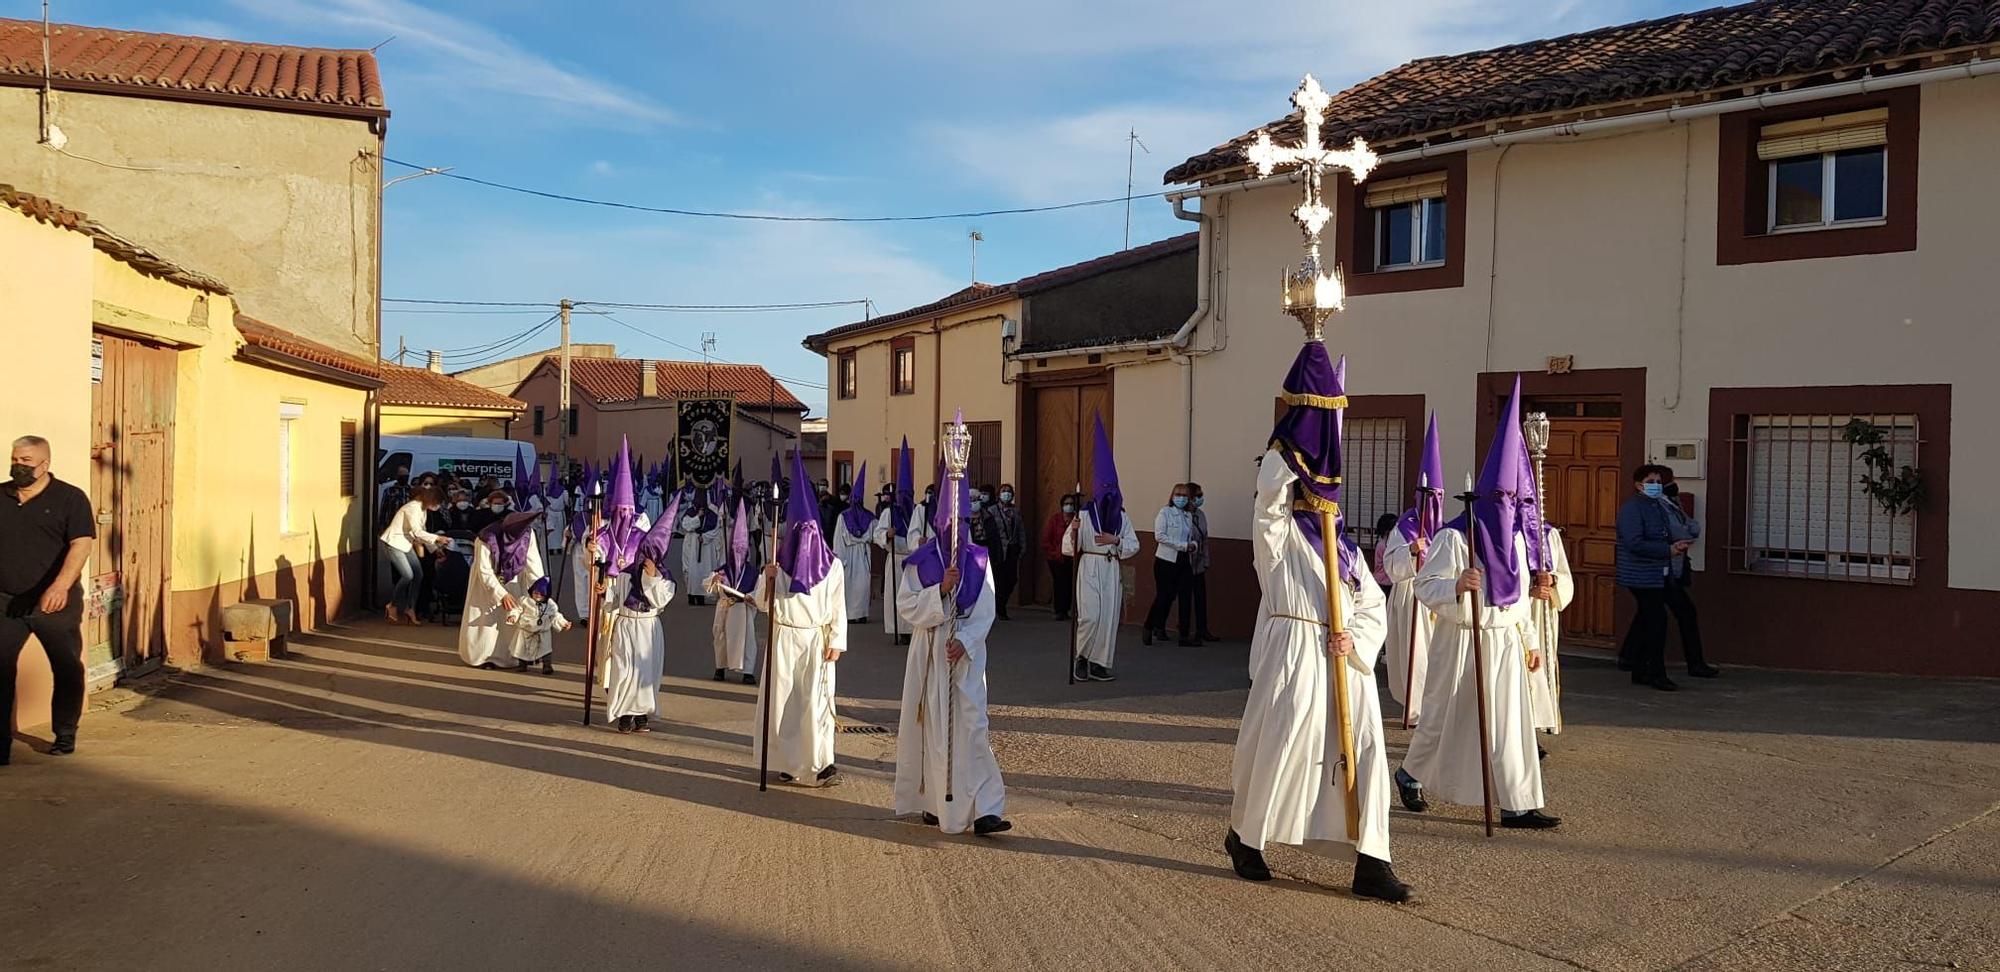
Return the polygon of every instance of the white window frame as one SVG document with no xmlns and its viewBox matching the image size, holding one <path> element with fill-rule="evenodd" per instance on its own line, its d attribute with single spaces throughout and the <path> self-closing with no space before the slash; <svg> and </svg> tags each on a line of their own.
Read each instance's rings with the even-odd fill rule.
<svg viewBox="0 0 2000 972">
<path fill-rule="evenodd" d="M 1411 263 L 1384 263 L 1383 222 L 1385 214 L 1395 209 L 1411 208 L 1412 244 L 1412 257 L 1421 256 L 1427 237 L 1426 205 L 1434 199 L 1442 206 L 1449 206 L 1449 196 L 1414 200 L 1369 209 L 1373 217 L 1374 231 L 1375 270 L 1385 272 L 1428 268 L 1442 266 L 1447 262 L 1446 254 L 1440 254 L 1434 259 L 1414 259 Z M 1449 213 L 1440 213 L 1446 222 L 1446 232 L 1449 233 Z M 1449 252 L 1449 239 L 1444 247 Z"/>
<path fill-rule="evenodd" d="M 300 403 L 284 402 L 279 404 L 278 457 L 278 523 L 281 534 L 287 535 L 298 532 L 294 527 L 292 493 L 294 449 L 294 425 L 304 415 L 304 405 Z"/>
<path fill-rule="evenodd" d="M 1821 218 L 1818 223 L 1783 225 L 1777 224 L 1778 166 L 1811 156 L 1791 156 L 1767 161 L 1767 232 L 1774 234 L 1820 231 L 1830 229 L 1886 225 L 1889 209 L 1887 196 L 1890 160 L 1887 145 L 1881 145 L 1883 156 L 1881 187 L 1881 216 L 1839 220 L 1834 218 L 1835 204 L 1835 151 L 1819 153 L 1821 168 Z"/>
</svg>

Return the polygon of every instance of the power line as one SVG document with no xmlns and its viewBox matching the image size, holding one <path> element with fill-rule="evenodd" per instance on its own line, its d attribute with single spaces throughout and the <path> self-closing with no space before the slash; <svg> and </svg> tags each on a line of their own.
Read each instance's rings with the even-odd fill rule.
<svg viewBox="0 0 2000 972">
<path fill-rule="evenodd" d="M 537 333 L 548 325 L 555 317 L 551 317 L 525 330 L 506 337 L 502 337 L 486 344 L 461 348 L 443 349 L 433 349 L 446 358 L 463 357 L 481 354 L 526 335 Z"/>
<path fill-rule="evenodd" d="M 580 300 L 575 302 L 576 306 L 606 307 L 628 310 L 672 312 L 754 312 L 820 309 L 849 306 L 863 306 L 871 302 L 866 299 L 854 299 L 812 302 L 757 304 L 651 304 Z"/>
<path fill-rule="evenodd" d="M 487 353 L 466 359 L 454 360 L 453 367 L 457 369 L 469 368 L 500 359 L 516 348 L 554 325 L 556 318 L 552 317 L 537 327 L 520 335 Z"/>
<path fill-rule="evenodd" d="M 438 176 L 501 190 L 558 201 L 609 208 L 678 216 L 770 222 L 827 223 L 880 223 L 937 221 L 1045 213 L 1115 204 L 1124 204 L 1132 200 L 1164 197 L 1168 190 L 1134 196 L 1125 195 L 1053 205 L 952 213 L 854 217 L 785 215 L 696 210 L 672 207 L 653 206 L 575 196 L 481 179 L 449 171 L 437 171 Z M 417 170 L 436 169 L 383 156 L 385 162 Z"/>
</svg>

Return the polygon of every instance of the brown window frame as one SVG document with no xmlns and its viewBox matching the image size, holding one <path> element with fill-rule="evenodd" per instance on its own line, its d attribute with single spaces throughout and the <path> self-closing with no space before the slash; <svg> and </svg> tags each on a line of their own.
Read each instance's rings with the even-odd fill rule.
<svg viewBox="0 0 2000 972">
<path fill-rule="evenodd" d="M 340 448 L 342 454 L 340 458 L 340 496 L 344 498 L 357 495 L 360 472 L 358 464 L 360 452 L 359 433 L 359 424 L 354 421 L 342 420 L 340 424 Z"/>
<path fill-rule="evenodd" d="M 1727 113 L 1719 117 L 1716 262 L 1722 266 L 1910 251 L 1917 249 L 1921 91 L 1913 87 L 1809 102 L 1778 108 Z M 1763 125 L 1874 108 L 1888 109 L 1886 160 L 1887 199 L 1883 221 L 1861 225 L 1836 225 L 1771 232 L 1768 227 L 1769 164 L 1757 158 L 1756 145 Z"/>
<path fill-rule="evenodd" d="M 1383 166 L 1370 176 L 1372 180 L 1389 179 L 1435 172 L 1445 173 L 1445 258 L 1442 264 L 1376 269 L 1376 218 L 1366 205 L 1367 183 L 1356 184 L 1346 173 L 1339 176 L 1336 196 L 1335 255 L 1344 272 L 1345 289 L 1349 297 L 1453 288 L 1464 286 L 1467 194 L 1467 161 L 1461 153 L 1437 158 Z"/>
<path fill-rule="evenodd" d="M 888 375 L 890 395 L 895 396 L 912 395 L 916 393 L 917 378 L 916 343 L 914 334 L 895 338 L 891 342 Z M 910 357 L 909 382 L 907 386 L 900 385 L 901 370 L 899 360 L 906 351 Z"/>
<path fill-rule="evenodd" d="M 533 409 L 533 427 L 532 436 L 539 438 L 545 434 L 545 407 L 537 404 Z"/>
<path fill-rule="evenodd" d="M 835 366 L 835 381 L 837 398 L 841 400 L 851 400 L 858 397 L 858 360 L 855 350 L 846 350 L 838 353 Z"/>
</svg>

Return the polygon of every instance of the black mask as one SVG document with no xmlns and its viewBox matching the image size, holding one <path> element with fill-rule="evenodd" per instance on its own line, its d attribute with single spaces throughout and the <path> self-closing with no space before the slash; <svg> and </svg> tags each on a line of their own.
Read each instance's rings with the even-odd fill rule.
<svg viewBox="0 0 2000 972">
<path fill-rule="evenodd" d="M 1677 498 L 1680 491 L 1677 483 L 1666 483 L 1662 488 L 1662 492 L 1665 497 L 1670 498 Z"/>
<path fill-rule="evenodd" d="M 10 476 L 14 485 L 25 488 L 33 484 L 36 478 L 33 466 L 18 463 L 10 464 Z"/>
</svg>

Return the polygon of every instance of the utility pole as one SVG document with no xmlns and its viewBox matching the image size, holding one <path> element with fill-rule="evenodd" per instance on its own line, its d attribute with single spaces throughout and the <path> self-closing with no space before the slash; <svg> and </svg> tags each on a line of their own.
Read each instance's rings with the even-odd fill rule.
<svg viewBox="0 0 2000 972">
<path fill-rule="evenodd" d="M 977 264 L 977 245 L 984 240 L 983 233 L 977 229 L 969 231 L 968 235 L 971 252 L 971 282 L 978 283 Z"/>
<path fill-rule="evenodd" d="M 1124 249 L 1130 249 L 1131 205 L 1133 196 L 1135 155 L 1134 148 L 1150 152 L 1137 137 L 1135 129 L 1128 129 L 1128 167 L 1125 206 Z"/>
<path fill-rule="evenodd" d="M 398 350 L 396 356 L 396 361 L 399 366 L 406 364 L 405 357 L 406 355 L 405 338 L 399 335 L 398 342 Z"/>
<path fill-rule="evenodd" d="M 561 337 L 559 406 L 558 423 L 559 448 L 562 458 L 560 475 L 567 476 L 569 472 L 569 433 L 571 409 L 571 338 L 570 333 L 572 301 L 564 297 L 559 303 Z"/>
</svg>

